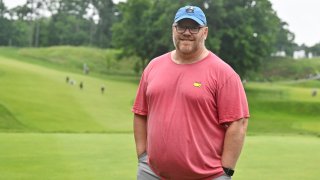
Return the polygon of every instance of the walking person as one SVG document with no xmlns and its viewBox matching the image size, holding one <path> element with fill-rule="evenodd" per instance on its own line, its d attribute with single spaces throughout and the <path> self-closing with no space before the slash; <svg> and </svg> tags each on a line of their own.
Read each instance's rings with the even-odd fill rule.
<svg viewBox="0 0 320 180">
<path fill-rule="evenodd" d="M 83 88 L 83 82 L 81 81 L 79 85 L 80 90 L 84 89 Z"/>
<path fill-rule="evenodd" d="M 208 35 L 208 29 L 205 15 L 199 7 L 193 6 L 186 6 L 179 9 L 176 13 L 172 27 L 172 33 L 175 50 L 153 59 L 145 69 L 142 75 L 134 104 L 132 110 L 134 114 L 134 133 L 137 155 L 139 160 L 137 178 L 139 180 L 156 180 L 160 179 L 181 180 L 230 180 L 233 174 L 244 143 L 249 115 L 248 105 L 245 93 L 241 80 L 236 72 L 226 63 L 205 47 L 205 41 Z"/>
</svg>

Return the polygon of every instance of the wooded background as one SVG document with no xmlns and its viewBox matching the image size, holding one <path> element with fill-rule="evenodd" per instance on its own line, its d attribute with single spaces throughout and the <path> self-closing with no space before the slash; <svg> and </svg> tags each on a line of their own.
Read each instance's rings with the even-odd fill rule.
<svg viewBox="0 0 320 180">
<path fill-rule="evenodd" d="M 10 9 L 0 0 L 0 46 L 33 47 L 43 47 L 63 45 L 88 46 L 103 48 L 113 48 L 122 50 L 122 56 L 136 56 L 142 60 L 136 67 L 141 70 L 153 58 L 173 49 L 171 30 L 174 16 L 178 8 L 185 5 L 197 5 L 203 9 L 207 17 L 209 32 L 209 37 L 206 42 L 207 47 L 227 62 L 243 77 L 259 69 L 265 60 L 269 58 L 272 53 L 283 51 L 291 57 L 294 51 L 303 49 L 307 52 L 312 52 L 315 56 L 320 55 L 320 43 L 310 47 L 303 45 L 299 46 L 294 43 L 294 34 L 288 29 L 288 25 L 279 18 L 268 0 L 205 0 L 191 1 L 181 0 L 177 1 L 165 0 L 129 0 L 115 4 L 110 0 L 27 0 L 26 4 Z"/>
</svg>

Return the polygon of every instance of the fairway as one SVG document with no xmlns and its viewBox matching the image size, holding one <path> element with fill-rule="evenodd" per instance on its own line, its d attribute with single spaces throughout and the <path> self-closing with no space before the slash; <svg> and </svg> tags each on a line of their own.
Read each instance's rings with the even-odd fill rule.
<svg viewBox="0 0 320 180">
<path fill-rule="evenodd" d="M 244 149 L 237 166 L 237 173 L 234 178 L 237 180 L 315 180 L 319 179 L 320 173 L 318 170 L 320 159 L 320 138 L 311 136 L 274 136 L 251 136 L 247 137 Z"/>
<path fill-rule="evenodd" d="M 111 179 L 134 179 L 136 163 L 133 136 L 130 134 L 56 134 L 0 133 L 0 180 L 24 179 L 33 180 L 77 180 L 81 179 L 86 180 L 90 179 L 94 180 Z"/>
<path fill-rule="evenodd" d="M 86 180 L 90 179 L 97 180 L 135 180 L 136 166 L 137 168 L 133 136 L 132 134 L 48 134 L 26 133 L 0 133 L 0 168 L 1 180 L 16 179 L 22 180 L 26 179 L 35 180 Z M 320 143 L 319 138 L 307 136 L 248 136 L 246 140 L 246 144 L 239 162 L 234 179 L 241 180 L 302 180 L 317 180 L 320 174 L 316 167 L 320 161 Z"/>
<path fill-rule="evenodd" d="M 101 79 L 74 73 L 59 71 L 11 59 L 0 58 L 0 94 L 1 99 L 0 104 L 0 119 L 0 128 L 6 131 L 59 132 L 132 132 L 131 128 L 132 124 L 131 121 L 132 115 L 130 111 L 133 100 L 136 90 L 136 84 L 115 80 Z M 67 76 L 76 82 L 73 86 L 65 82 Z M 105 93 L 101 94 L 100 89 L 102 85 L 105 86 Z M 84 87 L 82 90 L 78 87 L 80 82 L 84 82 Z M 1 122 L 9 118 L 10 124 Z"/>
</svg>

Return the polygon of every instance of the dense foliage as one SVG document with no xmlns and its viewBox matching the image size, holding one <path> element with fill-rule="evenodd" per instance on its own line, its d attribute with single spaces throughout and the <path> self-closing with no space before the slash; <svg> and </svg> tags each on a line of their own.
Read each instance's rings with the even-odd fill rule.
<svg viewBox="0 0 320 180">
<path fill-rule="evenodd" d="M 144 60 L 148 60 L 172 49 L 171 34 L 171 27 L 175 13 L 178 7 L 189 4 L 196 5 L 200 7 L 204 10 L 207 17 L 209 32 L 209 37 L 206 42 L 208 48 L 217 54 L 235 69 L 241 76 L 245 76 L 251 72 L 258 69 L 264 59 L 269 58 L 271 53 L 276 51 L 293 47 L 293 37 L 291 32 L 285 28 L 284 24 L 277 16 L 268 0 L 204 0 L 191 3 L 191 1 L 177 1 L 173 2 L 168 0 L 155 1 L 149 0 L 129 0 L 121 5 L 120 11 L 122 14 L 120 21 L 116 23 L 113 28 L 113 42 L 115 47 L 125 49 L 129 55 L 136 54 Z"/>
<path fill-rule="evenodd" d="M 116 18 L 114 5 L 112 0 L 31 0 L 27 0 L 24 5 L 15 7 L 11 9 L 7 9 L 5 5 L 0 0 L 0 45 L 40 47 L 59 45 L 84 45 L 101 47 L 106 48 L 110 47 L 111 43 L 111 26 Z"/>
<path fill-rule="evenodd" d="M 36 47 L 43 47 L 61 45 L 71 45 L 92 46 L 104 48 L 114 48 L 123 49 L 124 55 L 129 56 L 135 56 L 141 58 L 141 63 L 136 64 L 136 69 L 141 70 L 149 60 L 172 49 L 171 26 L 175 12 L 180 6 L 189 5 L 196 5 L 202 8 L 207 16 L 209 29 L 209 37 L 206 42 L 207 47 L 227 62 L 242 76 L 246 76 L 260 67 L 264 59 L 268 58 L 270 54 L 279 51 L 285 51 L 288 55 L 292 54 L 294 46 L 294 34 L 287 29 L 286 23 L 280 20 L 268 0 L 205 0 L 195 1 L 181 0 L 177 1 L 163 0 L 129 0 L 116 4 L 111 0 L 27 0 L 24 5 L 9 9 L 0 0 L 0 45 L 5 46 Z"/>
</svg>

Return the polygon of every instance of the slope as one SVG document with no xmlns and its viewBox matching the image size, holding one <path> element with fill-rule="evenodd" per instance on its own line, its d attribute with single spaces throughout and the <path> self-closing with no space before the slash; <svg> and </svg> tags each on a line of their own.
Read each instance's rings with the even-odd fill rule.
<svg viewBox="0 0 320 180">
<path fill-rule="evenodd" d="M 136 85 L 114 80 L 105 80 L 82 75 L 55 70 L 40 66 L 10 59 L 0 57 L 0 104 L 4 110 L 2 110 L 0 131 L 8 128 L 6 124 L 17 122 L 12 129 L 17 129 L 18 124 L 23 124 L 28 130 L 43 132 L 131 132 L 131 113 L 123 113 L 130 112 L 131 106 L 135 92 Z M 73 86 L 65 81 L 67 76 L 76 82 Z M 105 86 L 106 90 L 103 95 L 100 91 L 101 86 Z M 78 85 L 81 80 L 85 87 L 81 90 Z M 5 116 L 10 118 L 4 118 Z"/>
</svg>

